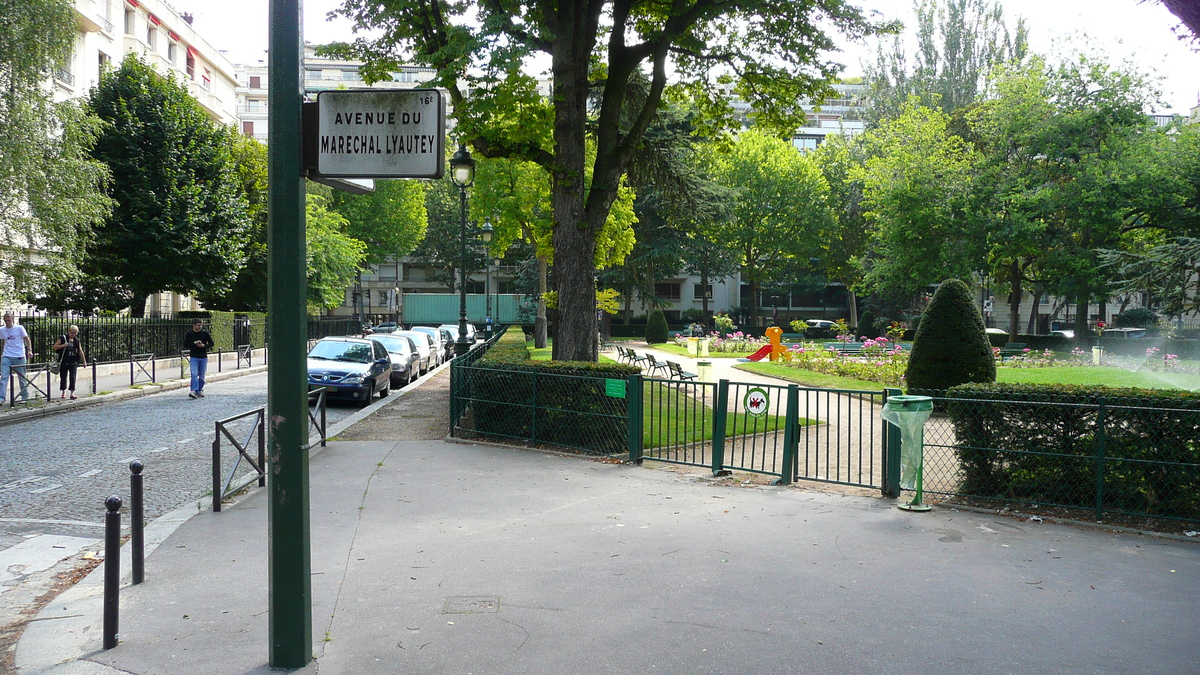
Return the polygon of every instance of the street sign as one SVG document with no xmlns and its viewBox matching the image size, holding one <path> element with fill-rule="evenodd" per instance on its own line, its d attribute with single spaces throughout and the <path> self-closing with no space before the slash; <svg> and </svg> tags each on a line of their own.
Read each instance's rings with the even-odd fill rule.
<svg viewBox="0 0 1200 675">
<path fill-rule="evenodd" d="M 766 389 L 755 387 L 748 390 L 744 397 L 744 408 L 748 414 L 754 417 L 760 417 L 766 414 L 769 408 L 769 396 Z"/>
<path fill-rule="evenodd" d="M 605 380 L 605 392 L 608 397 L 619 398 L 626 398 L 626 381 L 624 380 L 609 378 Z"/>
<path fill-rule="evenodd" d="M 405 90 L 336 90 L 319 92 L 317 96 L 318 117 L 315 144 L 317 173 L 325 177 L 348 178 L 439 178 L 444 174 L 445 156 L 445 102 L 437 89 L 409 89 Z"/>
</svg>

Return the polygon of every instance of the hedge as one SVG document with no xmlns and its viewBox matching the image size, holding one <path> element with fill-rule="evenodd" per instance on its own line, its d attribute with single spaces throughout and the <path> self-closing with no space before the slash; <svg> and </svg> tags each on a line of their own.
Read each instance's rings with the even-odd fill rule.
<svg viewBox="0 0 1200 675">
<path fill-rule="evenodd" d="M 615 454 L 627 451 L 628 399 L 611 397 L 606 394 L 606 379 L 625 379 L 641 370 L 632 366 L 614 363 L 531 361 L 522 333 L 514 331 L 503 335 L 484 357 L 471 366 L 465 367 L 467 390 L 472 401 L 474 432 L 497 437 L 517 439 L 539 444 L 557 445 L 597 454 Z"/>
<path fill-rule="evenodd" d="M 946 391 L 944 405 L 954 429 L 956 450 L 963 478 L 959 493 L 973 496 L 1108 510 L 1200 521 L 1200 395 L 1185 391 L 1085 386 L 994 384 L 967 384 Z"/>
</svg>

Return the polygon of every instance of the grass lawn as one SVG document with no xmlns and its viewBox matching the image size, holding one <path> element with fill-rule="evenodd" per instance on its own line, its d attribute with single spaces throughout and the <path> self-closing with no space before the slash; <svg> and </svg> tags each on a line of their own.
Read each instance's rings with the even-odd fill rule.
<svg viewBox="0 0 1200 675">
<path fill-rule="evenodd" d="M 649 346 L 658 351 L 668 352 L 689 358 L 744 358 L 754 353 L 753 351 L 735 352 L 719 352 L 711 351 L 707 357 L 691 356 L 686 347 L 677 345 L 672 342 L 658 344 Z"/>
<path fill-rule="evenodd" d="M 997 381 L 1003 383 L 1092 385 L 1103 385 L 1115 387 L 1133 387 L 1155 389 L 1177 389 L 1196 390 L 1200 389 L 1200 376 L 1191 374 L 1150 371 L 1131 371 L 1109 366 L 1085 366 L 1081 367 L 1064 366 L 1060 367 L 1030 368 L 998 368 Z"/>
<path fill-rule="evenodd" d="M 823 388 L 880 391 L 886 387 L 879 383 L 821 373 L 766 361 L 737 364 L 734 368 L 777 378 L 805 386 Z"/>
<path fill-rule="evenodd" d="M 997 381 L 1003 383 L 1054 384 L 1085 385 L 1104 385 L 1114 387 L 1133 387 L 1153 389 L 1171 389 L 1200 390 L 1200 376 L 1187 374 L 1150 371 L 1129 371 L 1113 367 L 1084 367 L 1063 366 L 1038 368 L 1019 368 L 999 367 Z M 793 382 L 807 386 L 838 389 L 882 390 L 884 386 L 879 383 L 835 376 L 767 362 L 738 364 L 736 368 Z"/>
<path fill-rule="evenodd" d="M 707 406 L 700 406 L 698 401 L 688 396 L 688 387 L 679 387 L 653 382 L 645 382 L 643 394 L 643 447 L 647 449 L 669 444 L 684 443 L 712 440 L 713 409 Z M 752 425 L 761 432 L 783 430 L 785 417 L 767 415 L 759 419 L 757 425 L 747 423 L 748 415 L 744 413 L 730 413 L 726 419 L 726 430 L 744 429 Z M 800 425 L 813 424 L 812 420 L 801 418 Z M 654 427 L 656 418 L 658 427 Z"/>
</svg>

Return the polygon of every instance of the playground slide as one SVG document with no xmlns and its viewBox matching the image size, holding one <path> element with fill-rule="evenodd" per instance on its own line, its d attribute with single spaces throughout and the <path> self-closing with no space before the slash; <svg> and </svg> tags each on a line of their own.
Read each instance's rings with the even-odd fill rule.
<svg viewBox="0 0 1200 675">
<path fill-rule="evenodd" d="M 748 360 L 757 362 L 770 355 L 772 351 L 772 345 L 769 344 L 765 345 L 753 354 L 747 357 Z"/>
</svg>

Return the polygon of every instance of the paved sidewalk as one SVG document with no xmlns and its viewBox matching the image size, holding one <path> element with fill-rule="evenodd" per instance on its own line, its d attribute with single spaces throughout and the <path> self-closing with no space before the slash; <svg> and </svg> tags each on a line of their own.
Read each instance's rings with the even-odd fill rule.
<svg viewBox="0 0 1200 675">
<path fill-rule="evenodd" d="M 1105 673 L 1200 672 L 1200 625 L 1195 620 L 1194 590 L 1200 585 L 1200 549 L 1193 543 L 1014 520 L 944 509 L 922 514 L 899 511 L 891 501 L 775 488 L 730 488 L 676 473 L 488 445 L 424 442 L 334 442 L 311 461 L 313 650 L 316 660 L 300 673 L 703 673 L 892 672 L 898 669 L 982 673 L 1069 672 Z M 122 588 L 120 646 L 100 651 L 99 572 L 58 598 L 31 623 L 17 649 L 18 673 L 267 673 L 266 492 L 256 490 L 221 513 L 179 513 L 155 524 L 145 584 Z"/>
</svg>

